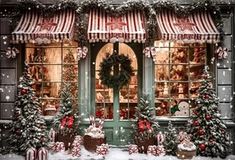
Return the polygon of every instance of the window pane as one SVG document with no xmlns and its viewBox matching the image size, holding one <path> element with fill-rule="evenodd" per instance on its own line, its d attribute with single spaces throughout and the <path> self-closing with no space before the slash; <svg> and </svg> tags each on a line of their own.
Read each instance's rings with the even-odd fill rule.
<svg viewBox="0 0 235 160">
<path fill-rule="evenodd" d="M 29 68 L 32 75 L 35 81 L 33 87 L 36 91 L 36 95 L 42 99 L 42 110 L 44 115 L 54 115 L 58 110 L 60 102 L 60 94 L 63 87 L 63 82 L 69 82 L 72 86 L 71 90 L 73 102 L 73 107 L 77 107 L 78 103 L 78 63 L 76 59 L 76 43 L 73 47 L 69 44 L 54 43 L 46 46 L 36 46 L 33 44 L 26 44 L 26 57 L 25 55 L 26 60 L 29 64 L 30 68 Z M 60 47 L 64 46 L 64 48 Z"/>
<path fill-rule="evenodd" d="M 203 69 L 206 63 L 206 48 L 205 44 L 186 44 L 170 42 L 155 42 L 155 48 L 157 52 L 154 58 L 155 68 L 155 98 L 156 116 L 173 116 L 182 117 L 189 116 L 191 113 L 190 107 L 191 108 L 195 107 L 194 101 L 198 94 L 198 90 L 202 77 Z"/>
</svg>

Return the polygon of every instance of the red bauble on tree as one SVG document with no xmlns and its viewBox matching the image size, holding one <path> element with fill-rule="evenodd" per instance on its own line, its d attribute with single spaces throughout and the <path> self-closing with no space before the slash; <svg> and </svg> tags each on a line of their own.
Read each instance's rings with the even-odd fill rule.
<svg viewBox="0 0 235 160">
<path fill-rule="evenodd" d="M 206 115 L 206 118 L 205 116 L 206 120 L 210 120 L 211 119 L 211 115 Z"/>
<path fill-rule="evenodd" d="M 204 135 L 205 134 L 205 130 L 203 129 L 199 129 L 198 134 L 200 135 Z"/>
<path fill-rule="evenodd" d="M 21 92 L 22 96 L 24 94 L 26 94 L 28 93 L 28 89 L 22 89 Z"/>
<path fill-rule="evenodd" d="M 206 147 L 206 145 L 204 144 L 199 144 L 199 148 L 201 151 L 205 151 Z"/>
<path fill-rule="evenodd" d="M 209 95 L 204 95 L 205 100 L 206 99 L 209 99 Z"/>
<path fill-rule="evenodd" d="M 193 125 L 196 126 L 200 125 L 199 124 L 198 120 L 194 120 L 196 121 L 193 121 Z"/>
</svg>

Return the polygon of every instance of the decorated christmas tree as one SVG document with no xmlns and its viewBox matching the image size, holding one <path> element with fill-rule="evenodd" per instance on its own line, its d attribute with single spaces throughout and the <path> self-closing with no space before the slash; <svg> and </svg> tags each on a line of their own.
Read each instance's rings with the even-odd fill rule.
<svg viewBox="0 0 235 160">
<path fill-rule="evenodd" d="M 134 136 L 134 140 L 137 145 L 138 145 L 140 153 L 141 152 L 147 152 L 147 147 L 150 145 L 154 145 L 156 141 L 155 139 L 159 126 L 155 119 L 154 118 L 154 108 L 150 106 L 150 102 L 148 96 L 146 95 L 144 95 L 140 100 L 136 108 L 135 107 L 136 110 L 135 117 L 137 121 L 136 125 L 134 125 L 134 129 L 135 131 Z"/>
<path fill-rule="evenodd" d="M 220 119 L 220 115 L 218 111 L 218 99 L 212 85 L 212 78 L 208 71 L 207 65 L 204 70 L 202 83 L 198 91 L 200 96 L 196 100 L 197 106 L 195 110 L 193 115 L 192 115 L 188 125 L 188 133 L 192 135 L 192 140 L 197 147 L 197 154 L 203 156 L 208 156 L 215 157 L 220 156 L 221 158 L 225 158 L 229 151 L 229 137 L 226 131 L 226 127 L 222 120 Z"/>
<path fill-rule="evenodd" d="M 77 70 L 77 65 L 75 65 L 75 61 L 76 62 L 73 54 L 72 49 L 68 49 L 66 54 L 63 60 L 64 62 L 63 69 L 63 73 L 62 78 L 64 83 L 69 83 L 71 84 L 70 87 L 71 98 L 73 99 L 72 102 L 74 107 L 77 106 L 77 100 L 75 100 L 78 96 L 78 90 L 77 79 L 78 75 Z M 59 91 L 61 92 L 63 90 L 64 86 L 61 87 L 63 88 Z"/>
<path fill-rule="evenodd" d="M 16 152 L 20 154 L 25 154 L 27 149 L 32 148 L 30 147 L 37 148 L 47 146 L 47 143 L 48 139 L 46 127 L 44 119 L 41 116 L 41 107 L 39 101 L 39 99 L 35 96 L 35 92 L 32 86 L 34 82 L 30 74 L 27 63 L 22 77 L 20 77 L 18 85 L 18 90 L 17 99 L 15 103 L 15 106 L 13 122 L 12 124 L 10 140 L 13 152 Z"/>
<path fill-rule="evenodd" d="M 173 126 L 171 122 L 172 121 L 169 121 L 167 131 L 165 133 L 165 137 L 164 146 L 166 150 L 166 153 L 169 155 L 176 155 L 177 145 L 178 145 L 177 142 L 177 134 L 176 130 Z"/>
<path fill-rule="evenodd" d="M 66 150 L 69 142 L 71 144 L 74 139 L 73 138 L 78 134 L 79 130 L 79 126 L 80 120 L 77 110 L 73 109 L 72 100 L 71 87 L 70 89 L 71 85 L 69 84 L 64 84 L 64 87 L 62 91 L 61 92 L 61 97 L 60 110 L 58 114 L 56 116 L 54 120 L 53 125 L 54 130 L 58 133 L 58 139 L 59 141 L 63 141 L 65 144 Z"/>
</svg>

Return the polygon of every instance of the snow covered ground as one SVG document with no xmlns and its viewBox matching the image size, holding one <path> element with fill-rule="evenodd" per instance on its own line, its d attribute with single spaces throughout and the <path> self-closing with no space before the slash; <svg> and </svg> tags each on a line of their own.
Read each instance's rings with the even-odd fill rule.
<svg viewBox="0 0 235 160">
<path fill-rule="evenodd" d="M 66 152 L 62 153 L 50 153 L 49 156 L 49 160 L 104 160 L 102 159 L 109 160 L 177 160 L 179 159 L 173 156 L 164 156 L 162 157 L 148 156 L 144 154 L 135 154 L 129 155 L 127 149 L 115 148 L 110 148 L 110 150 L 108 154 L 105 157 L 99 156 L 95 153 L 93 153 L 89 152 L 82 147 L 81 153 L 81 157 L 72 157 L 71 154 L 67 154 Z M 25 158 L 24 157 L 12 154 L 7 154 L 9 155 L 0 155 L 0 160 L 25 160 Z M 213 159 L 212 158 L 204 157 L 195 157 L 191 160 L 211 160 Z M 231 155 L 227 157 L 226 160 L 235 160 L 235 155 Z M 215 158 L 212 160 L 218 160 L 222 160 L 219 158 Z"/>
</svg>

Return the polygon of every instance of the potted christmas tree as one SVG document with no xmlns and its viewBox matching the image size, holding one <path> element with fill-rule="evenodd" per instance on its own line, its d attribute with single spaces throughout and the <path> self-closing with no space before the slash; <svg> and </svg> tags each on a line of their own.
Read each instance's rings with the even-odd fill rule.
<svg viewBox="0 0 235 160">
<path fill-rule="evenodd" d="M 64 142 L 65 148 L 66 149 L 68 149 L 70 143 L 71 145 L 73 141 L 75 136 L 79 133 L 79 130 L 80 118 L 77 111 L 72 107 L 72 96 L 70 90 L 71 92 L 71 85 L 69 84 L 64 84 L 63 90 L 61 92 L 61 98 L 60 110 L 58 114 L 56 116 L 53 123 L 53 127 L 54 129 L 57 133 L 57 141 L 62 142 Z"/>
<path fill-rule="evenodd" d="M 196 100 L 197 106 L 193 113 L 195 113 L 191 117 L 191 119 L 188 124 L 188 133 L 192 135 L 192 140 L 195 144 L 197 148 L 197 154 L 203 156 L 219 157 L 224 158 L 226 157 L 229 151 L 229 137 L 227 132 L 226 134 L 226 127 L 222 120 L 221 121 L 220 115 L 218 111 L 218 99 L 212 84 L 212 78 L 208 71 L 207 65 L 204 70 L 202 83 L 198 91 L 200 96 Z"/>
<path fill-rule="evenodd" d="M 147 153 L 148 146 L 151 145 L 155 145 L 156 143 L 156 134 L 159 127 L 158 123 L 155 121 L 154 116 L 154 108 L 150 106 L 150 102 L 148 96 L 146 95 L 144 95 L 140 100 L 136 108 L 135 107 L 136 110 L 135 117 L 137 121 L 135 125 L 134 126 L 135 133 L 134 134 L 134 140 L 136 145 L 138 145 L 138 149 L 140 153 Z"/>
</svg>

